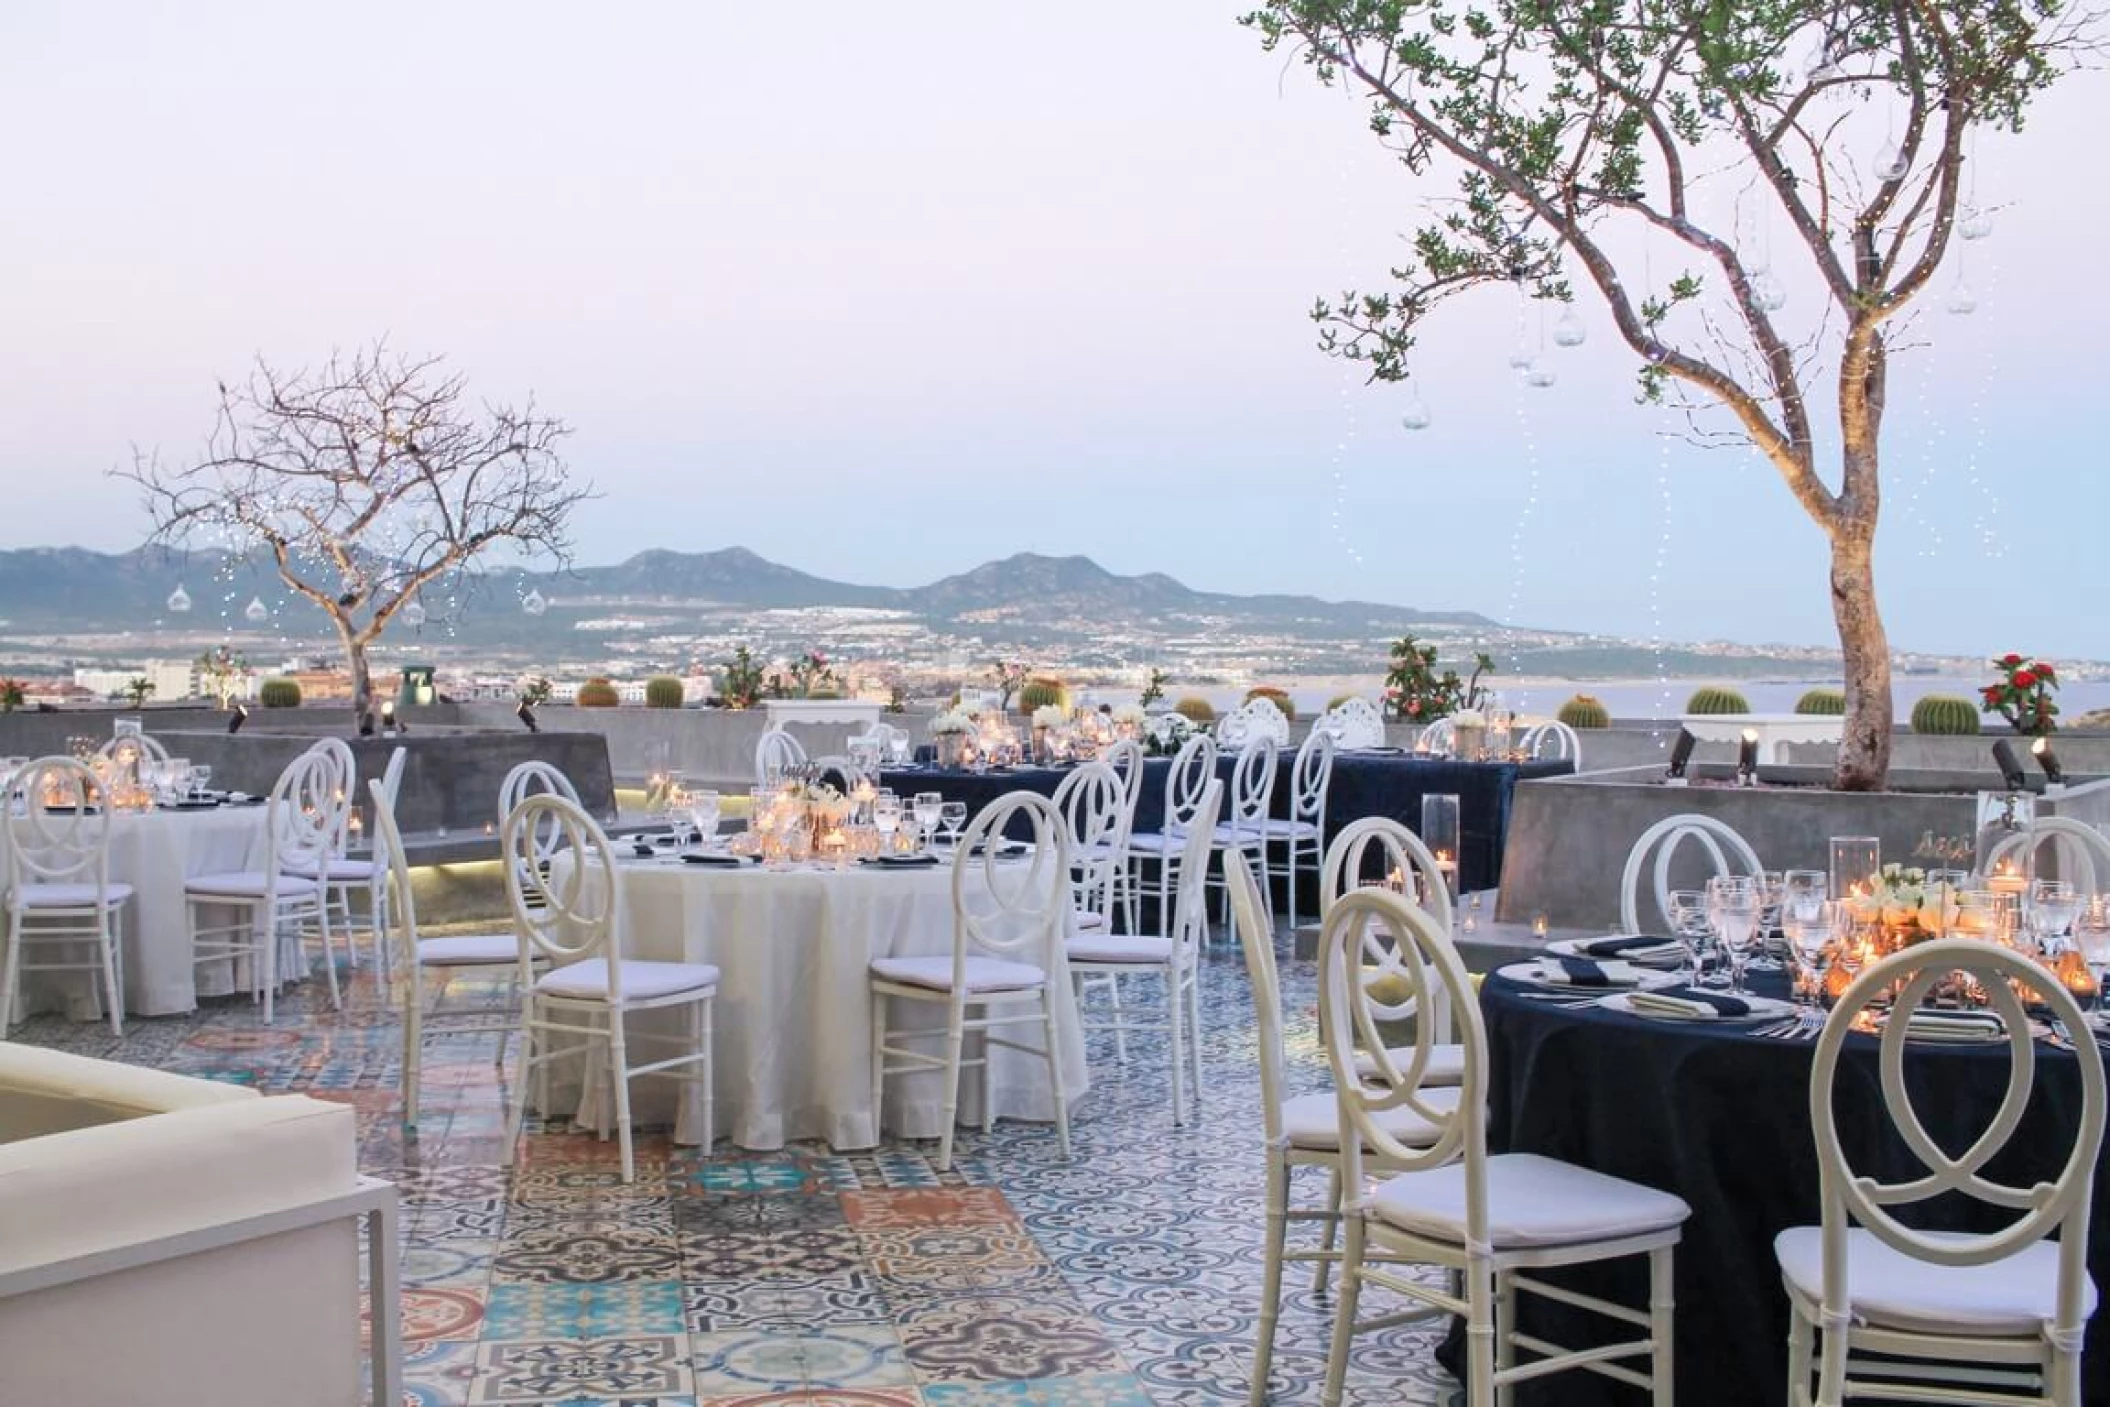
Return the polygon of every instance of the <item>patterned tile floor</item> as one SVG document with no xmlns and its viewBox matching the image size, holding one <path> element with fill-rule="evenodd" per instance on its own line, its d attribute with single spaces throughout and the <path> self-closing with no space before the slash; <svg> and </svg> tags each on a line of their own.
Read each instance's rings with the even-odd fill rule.
<svg viewBox="0 0 2110 1407">
<path fill-rule="evenodd" d="M 637 1407 L 1199 1407 L 1246 1402 L 1261 1271 L 1261 1143 L 1251 1013 L 1241 961 L 1221 949 L 1208 958 L 1204 980 L 1206 1086 L 1199 1120 L 1173 1127 L 1163 1044 L 1133 1037 L 1125 1067 L 1102 1036 L 1092 1046 L 1093 1087 L 1073 1121 L 1074 1158 L 1064 1162 L 1047 1127 L 1001 1123 L 989 1137 L 963 1130 L 953 1172 L 937 1174 L 920 1144 L 838 1156 L 820 1145 L 752 1155 L 721 1143 L 711 1156 L 643 1136 L 636 1183 L 620 1184 L 614 1144 L 564 1129 L 532 1134 L 517 1169 L 502 1164 L 502 1088 L 488 1036 L 436 1036 L 428 1048 L 420 1129 L 408 1139 L 400 1128 L 399 1027 L 369 982 L 352 982 L 341 1016 L 309 989 L 281 1004 L 277 1026 L 264 1029 L 247 1001 L 220 1002 L 191 1017 L 133 1020 L 119 1041 L 104 1028 L 42 1016 L 16 1029 L 16 1040 L 349 1103 L 358 1111 L 362 1169 L 400 1183 L 403 1201 L 408 1404 L 614 1404 Z M 1454 1402 L 1457 1384 L 1432 1358 L 1436 1330 L 1408 1326 L 1358 1338 L 1347 1401 L 1367 1407 Z M 1277 1343 L 1273 1403 L 1316 1404 L 1331 1310 L 1294 1265 Z M 1291 962 L 1281 938 L 1296 1080 L 1324 1083 L 1313 1030 L 1311 964 Z M 1299 1196 L 1318 1198 L 1324 1174 L 1304 1172 Z M 450 1003 L 480 996 L 459 983 Z"/>
</svg>

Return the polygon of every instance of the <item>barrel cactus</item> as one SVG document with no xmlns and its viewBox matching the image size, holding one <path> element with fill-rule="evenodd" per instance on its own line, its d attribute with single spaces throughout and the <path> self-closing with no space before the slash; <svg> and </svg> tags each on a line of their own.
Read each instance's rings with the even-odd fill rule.
<svg viewBox="0 0 2110 1407">
<path fill-rule="evenodd" d="M 1214 723 L 1216 716 L 1215 708 L 1205 699 L 1192 695 L 1183 697 L 1173 705 L 1173 711 L 1181 715 L 1197 725 L 1206 726 Z"/>
<path fill-rule="evenodd" d="M 1610 726 L 1609 709 L 1596 697 L 1578 693 L 1561 706 L 1557 714 L 1558 720 L 1573 729 L 1604 729 Z"/>
<path fill-rule="evenodd" d="M 259 701 L 265 708 L 295 708 L 301 706 L 303 694 L 300 684 L 291 678 L 273 677 L 262 680 L 258 690 Z"/>
<path fill-rule="evenodd" d="M 578 707 L 611 708 L 620 705 L 620 695 L 611 681 L 604 677 L 597 676 L 580 685 L 575 696 L 575 701 Z"/>
<path fill-rule="evenodd" d="M 1843 690 L 1829 687 L 1816 687 L 1805 692 L 1797 701 L 1793 710 L 1795 714 L 1807 716 L 1842 716 L 1845 711 L 1845 695 Z"/>
<path fill-rule="evenodd" d="M 1732 688 L 1716 686 L 1703 686 L 1693 692 L 1686 704 L 1685 713 L 1692 715 L 1715 715 L 1746 714 L 1751 711 L 1748 701 L 1742 693 Z"/>
<path fill-rule="evenodd" d="M 1034 676 L 1026 679 L 1020 687 L 1017 697 L 1018 710 L 1029 717 L 1041 707 L 1053 706 L 1067 710 L 1069 706 L 1068 688 L 1060 679 L 1049 676 Z"/>
<path fill-rule="evenodd" d="M 1288 720 L 1295 721 L 1297 714 L 1290 695 L 1286 690 L 1273 686 L 1256 686 L 1247 692 L 1244 701 L 1248 703 L 1258 698 L 1265 698 L 1274 704 Z"/>
<path fill-rule="evenodd" d="M 663 709 L 680 709 L 684 703 L 684 687 L 682 681 L 675 676 L 661 675 L 647 679 L 644 694 L 647 707 Z"/>
<path fill-rule="evenodd" d="M 1911 713 L 1911 727 L 1915 733 L 1933 735 L 1976 735 L 1981 729 L 1979 707 L 1971 700 L 1960 696 L 1930 694 L 1918 699 Z"/>
<path fill-rule="evenodd" d="M 1365 697 L 1354 693 L 1341 693 L 1328 700 L 1326 707 L 1328 712 L 1339 708 L 1349 702 Z"/>
</svg>

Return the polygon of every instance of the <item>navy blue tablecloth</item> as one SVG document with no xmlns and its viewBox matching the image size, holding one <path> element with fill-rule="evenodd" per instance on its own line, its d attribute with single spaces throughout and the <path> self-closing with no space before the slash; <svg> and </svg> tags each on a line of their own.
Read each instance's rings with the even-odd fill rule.
<svg viewBox="0 0 2110 1407">
<path fill-rule="evenodd" d="M 1785 1400 L 1788 1306 L 1771 1246 L 1779 1230 L 1818 1223 L 1818 1176 L 1808 1100 L 1814 1043 L 1757 1039 L 1736 1026 L 1651 1021 L 1594 1008 L 1571 1009 L 1522 999 L 1515 984 L 1490 976 L 1480 996 L 1490 1043 L 1489 1136 L 1490 1150 L 1539 1153 L 1676 1193 L 1694 1208 L 1676 1252 L 1677 1400 L 1715 1407 L 1775 1407 Z M 2006 1047 L 1915 1046 L 1907 1062 L 1908 1083 L 1928 1132 L 1954 1155 L 1981 1134 L 2008 1088 Z M 2070 1153 L 2081 1101 L 2074 1058 L 2039 1042 L 2037 1075 L 2023 1124 L 1985 1174 L 2014 1186 L 2052 1176 Z M 1851 1037 L 1843 1058 L 1836 1102 L 1845 1152 L 1855 1168 L 1889 1181 L 1916 1175 L 1921 1168 L 1888 1129 L 1872 1038 Z M 1568 1373 L 1518 1388 L 1519 1403 L 1548 1407 L 1644 1403 L 1645 1394 L 1587 1373 Z M 1531 1330 L 1566 1346 L 1603 1341 L 1602 1320 L 1528 1297 L 1519 1318 Z M 1646 1303 L 1645 1257 L 1566 1273 L 1571 1284 L 1639 1306 Z M 1958 1197 L 1925 1206 L 1911 1218 L 1930 1229 L 1993 1230 L 2013 1218 Z M 2097 1286 L 2110 1285 L 2110 1176 L 2097 1176 L 2088 1261 Z M 2100 1312 L 2088 1335 L 2083 1387 L 2089 1404 L 2110 1404 L 2110 1345 Z"/>
<path fill-rule="evenodd" d="M 1573 762 L 1477 763 L 1434 760 L 1393 753 L 1357 752 L 1337 754 L 1330 786 L 1325 827 L 1327 840 L 1344 825 L 1367 816 L 1388 816 L 1419 832 L 1423 795 L 1451 793 L 1460 796 L 1461 883 L 1467 890 L 1492 888 L 1499 880 L 1513 791 L 1517 781 L 1570 774 Z M 1023 789 L 1051 795 L 1068 769 L 1029 767 L 984 772 L 918 767 L 884 770 L 881 784 L 905 796 L 918 791 L 935 791 L 968 805 L 970 816 L 1006 792 Z M 1148 759 L 1134 827 L 1140 832 L 1158 830 L 1163 822 L 1165 779 L 1171 767 L 1168 759 Z M 1282 819 L 1290 815 L 1294 752 L 1280 753 L 1271 813 Z M 1235 757 L 1219 757 L 1219 770 L 1228 787 Z"/>
</svg>

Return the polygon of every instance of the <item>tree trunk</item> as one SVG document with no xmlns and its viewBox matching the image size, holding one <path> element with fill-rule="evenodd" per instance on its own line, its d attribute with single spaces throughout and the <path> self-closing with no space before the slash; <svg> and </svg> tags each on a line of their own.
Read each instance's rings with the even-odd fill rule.
<svg viewBox="0 0 2110 1407">
<path fill-rule="evenodd" d="M 350 675 L 352 694 L 352 709 L 355 725 L 367 720 L 373 708 L 372 682 L 365 642 L 341 623 L 339 629 Z"/>
<path fill-rule="evenodd" d="M 1832 529 L 1831 588 L 1833 608 L 1842 649 L 1846 709 L 1835 778 L 1837 789 L 1848 791 L 1878 790 L 1884 786 L 1890 759 L 1894 711 L 1890 653 L 1876 601 L 1872 565 L 1873 524 L 1848 521 Z"/>
</svg>

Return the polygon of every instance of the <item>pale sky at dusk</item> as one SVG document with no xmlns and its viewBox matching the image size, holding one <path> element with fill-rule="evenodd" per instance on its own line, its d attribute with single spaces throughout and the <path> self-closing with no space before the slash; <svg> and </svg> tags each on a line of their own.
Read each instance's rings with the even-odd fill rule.
<svg viewBox="0 0 2110 1407">
<path fill-rule="evenodd" d="M 1164 570 L 1201 589 L 1299 592 L 1481 611 L 1539 625 L 1675 637 L 1827 643 L 1832 637 L 1820 539 L 1767 466 L 1748 454 L 1658 447 L 1666 413 L 1633 405 L 1633 363 L 1587 297 L 1588 345 L 1557 356 L 1555 388 L 1521 389 L 1506 366 L 1514 306 L 1500 290 L 1451 305 L 1430 328 L 1419 375 L 1435 424 L 1417 435 L 1398 428 L 1402 390 L 1366 387 L 1313 349 L 1313 295 L 1378 283 L 1417 218 L 1416 183 L 1366 135 L 1361 107 L 1265 53 L 1218 0 L 1078 0 L 1062 5 L 485 4 L 336 6 L 11 3 L 0 9 L 0 128 L 10 133 L 0 239 L 0 545 L 133 546 L 147 527 L 130 491 L 101 477 L 138 443 L 182 459 L 209 426 L 216 378 L 240 376 L 255 353 L 295 366 L 385 334 L 399 351 L 444 353 L 490 399 L 536 398 L 577 427 L 570 458 L 603 492 L 575 521 L 581 561 L 740 544 L 801 569 L 858 581 L 912 585 L 1021 549 L 1090 555 L 1117 572 Z M 1979 202 L 2004 209 L 1964 270 L 1980 308 L 1955 318 L 1931 300 L 1892 389 L 1880 586 L 1898 648 L 2110 658 L 2102 582 L 2105 286 L 2104 75 L 2088 73 L 2041 100 L 2025 133 L 1979 145 Z M 1657 475 L 1670 484 L 1663 578 L 1650 580 L 1666 518 Z"/>
</svg>

